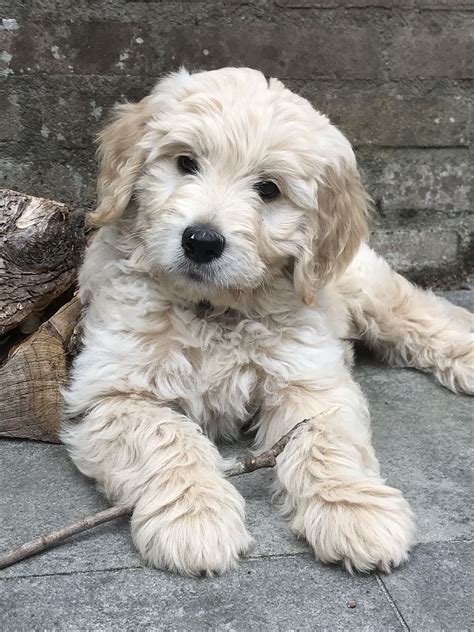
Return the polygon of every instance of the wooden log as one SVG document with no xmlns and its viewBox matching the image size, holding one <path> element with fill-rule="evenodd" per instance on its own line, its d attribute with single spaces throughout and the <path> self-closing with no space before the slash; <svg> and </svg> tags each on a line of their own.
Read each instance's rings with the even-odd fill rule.
<svg viewBox="0 0 474 632">
<path fill-rule="evenodd" d="M 36 316 L 42 311 L 57 297 L 64 293 L 74 282 L 85 244 L 84 214 L 80 211 L 71 211 L 63 204 L 49 200 L 24 195 L 14 191 L 0 189 L 0 336 L 19 325 L 23 325 L 22 333 L 28 333 L 35 329 L 42 320 Z"/>
<path fill-rule="evenodd" d="M 40 326 L 38 330 L 11 349 L 6 359 L 0 366 L 0 436 L 35 439 L 44 441 L 59 442 L 58 435 L 62 403 L 60 390 L 67 380 L 68 360 L 67 356 L 68 346 L 78 320 L 81 308 L 78 297 L 74 298 Z"/>
</svg>

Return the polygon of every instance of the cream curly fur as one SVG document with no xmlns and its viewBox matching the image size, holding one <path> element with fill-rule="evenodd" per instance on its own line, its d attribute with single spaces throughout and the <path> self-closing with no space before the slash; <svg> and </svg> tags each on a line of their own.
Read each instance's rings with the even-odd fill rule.
<svg viewBox="0 0 474 632">
<path fill-rule="evenodd" d="M 369 415 L 365 398 L 351 376 L 349 338 L 361 338 L 392 363 L 431 371 L 446 387 L 467 392 L 473 389 L 472 322 L 467 312 L 416 288 L 391 270 L 365 243 L 367 198 L 359 180 L 353 151 L 345 137 L 306 101 L 253 69 L 229 69 L 193 74 L 182 71 L 165 78 L 141 103 L 119 106 L 115 119 L 100 136 L 99 206 L 90 219 L 101 228 L 88 249 L 80 276 L 81 297 L 87 308 L 84 323 L 84 349 L 75 361 L 66 400 L 67 421 L 62 435 L 74 462 L 85 475 L 93 477 L 111 500 L 133 509 L 132 536 L 143 558 L 150 564 L 189 575 L 221 573 L 233 567 L 252 542 L 244 522 L 244 501 L 223 475 L 224 464 L 212 441 L 217 436 L 233 439 L 248 420 L 255 418 L 256 449 L 268 446 L 297 422 L 337 403 L 338 413 L 318 421 L 294 438 L 278 461 L 277 476 L 294 531 L 307 539 L 319 560 L 342 563 L 348 570 L 367 571 L 377 568 L 387 571 L 405 560 L 414 541 L 413 514 L 400 492 L 384 484 L 371 443 Z M 226 245 L 222 257 L 202 266 L 185 261 L 180 239 L 187 225 L 210 223 L 225 235 Z M 255 190 L 255 182 L 272 179 L 282 191 L 277 199 L 262 202 Z M 195 174 L 182 174 L 175 160 L 182 154 L 194 156 L 200 169 Z"/>
</svg>

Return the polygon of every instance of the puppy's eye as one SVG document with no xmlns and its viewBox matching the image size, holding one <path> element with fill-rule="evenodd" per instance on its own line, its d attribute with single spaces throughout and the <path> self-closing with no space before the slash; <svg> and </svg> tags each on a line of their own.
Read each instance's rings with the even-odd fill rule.
<svg viewBox="0 0 474 632">
<path fill-rule="evenodd" d="M 198 172 L 198 164 L 196 160 L 189 156 L 185 155 L 182 155 L 177 157 L 177 164 L 179 169 L 182 173 L 189 174 L 193 174 Z"/>
<path fill-rule="evenodd" d="M 257 192 L 261 198 L 265 200 L 269 200 L 274 199 L 280 195 L 280 191 L 278 187 L 274 182 L 270 181 L 264 181 L 256 183 L 254 187 Z"/>
</svg>

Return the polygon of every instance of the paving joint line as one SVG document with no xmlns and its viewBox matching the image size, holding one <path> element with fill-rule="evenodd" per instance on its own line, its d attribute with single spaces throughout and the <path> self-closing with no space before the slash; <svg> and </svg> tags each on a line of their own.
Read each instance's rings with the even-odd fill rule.
<svg viewBox="0 0 474 632">
<path fill-rule="evenodd" d="M 288 558 L 292 558 L 300 556 L 307 556 L 314 560 L 313 555 L 312 557 L 311 551 L 295 551 L 297 552 L 283 553 L 274 553 L 257 555 L 253 556 L 251 555 L 242 559 L 242 562 L 251 561 L 257 561 L 261 559 L 273 559 Z"/>
<path fill-rule="evenodd" d="M 40 573 L 36 573 L 20 575 L 13 575 L 5 577 L 0 577 L 0 581 L 7 581 L 15 579 L 24 579 L 37 578 L 61 576 L 69 576 L 105 572 L 114 572 L 124 570 L 132 570 L 145 569 L 146 567 L 139 565 L 135 565 L 133 566 L 128 566 L 108 567 L 97 569 L 89 569 L 69 571 L 63 571 Z"/>
<path fill-rule="evenodd" d="M 0 581 L 15 579 L 34 578 L 71 575 L 102 572 L 113 572 L 123 570 L 129 570 L 146 569 L 147 567 L 139 564 L 131 566 L 106 567 L 97 569 L 89 569 L 70 571 L 63 571 L 14 575 L 3 577 L 0 574 Z M 295 551 L 297 552 L 266 554 L 245 557 L 241 559 L 241 563 L 250 562 L 256 562 L 260 560 L 293 558 L 306 556 L 312 559 L 311 551 Z M 405 626 L 404 630 L 410 630 L 379 574 L 375 572 L 375 576 L 382 591 L 395 611 L 401 623 Z M 427 542 L 429 543 L 419 543 L 418 546 L 424 546 L 433 544 L 466 543 L 470 543 L 474 540 L 470 538 L 459 538 L 454 540 Z M 160 569 L 155 570 L 160 571 Z"/>
<path fill-rule="evenodd" d="M 5 581 L 13 579 L 38 578 L 44 577 L 63 576 L 92 573 L 107 572 L 113 572 L 123 570 L 134 570 L 151 568 L 139 564 L 131 566 L 106 567 L 102 568 L 67 571 L 62 571 L 14 575 L 3 577 L 0 576 L 0 581 Z M 262 559 L 270 559 L 291 558 L 301 556 L 306 556 L 311 557 L 310 553 L 302 550 L 301 552 L 274 554 L 249 557 L 242 558 L 241 562 L 256 562 Z M 164 571 L 161 569 L 153 569 L 160 573 Z"/>
<path fill-rule="evenodd" d="M 407 623 L 399 608 L 384 583 L 378 572 L 376 572 L 375 575 L 378 584 L 384 596 L 387 600 L 394 613 L 402 627 L 405 632 L 410 632 L 410 628 Z"/>
</svg>

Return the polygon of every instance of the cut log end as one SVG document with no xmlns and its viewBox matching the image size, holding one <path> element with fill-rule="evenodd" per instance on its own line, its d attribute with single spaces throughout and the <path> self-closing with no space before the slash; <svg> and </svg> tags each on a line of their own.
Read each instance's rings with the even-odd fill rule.
<svg viewBox="0 0 474 632">
<path fill-rule="evenodd" d="M 14 191 L 0 189 L 0 282 L 1 286 L 0 299 L 0 337 L 22 323 L 28 328 L 30 323 L 25 323 L 30 315 L 38 314 L 75 282 L 77 270 L 85 245 L 84 213 L 77 211 L 71 211 L 63 204 L 49 200 L 24 195 Z"/>
<path fill-rule="evenodd" d="M 30 336 L 11 349 L 7 358 L 0 367 L 0 407 L 2 414 L 0 421 L 0 436 L 8 437 L 27 438 L 46 441 L 59 442 L 59 433 L 62 406 L 61 387 L 67 382 L 67 351 L 70 339 L 78 320 L 81 308 L 79 298 L 75 297 L 63 307 Z"/>
<path fill-rule="evenodd" d="M 86 242 L 83 212 L 70 210 L 67 206 L 58 202 L 26 195 L 13 191 L 0 189 L 0 411 L 0 436 L 26 438 L 57 442 L 62 404 L 60 389 L 66 383 L 71 336 L 76 328 L 80 310 L 79 300 L 75 297 L 71 299 L 78 269 Z"/>
</svg>

